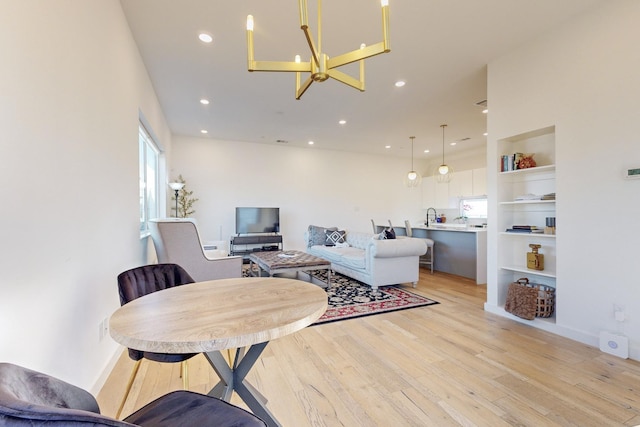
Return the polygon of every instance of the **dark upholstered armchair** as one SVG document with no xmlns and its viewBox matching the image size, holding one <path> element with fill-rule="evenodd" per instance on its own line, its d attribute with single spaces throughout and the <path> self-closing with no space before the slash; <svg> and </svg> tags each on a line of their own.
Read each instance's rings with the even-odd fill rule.
<svg viewBox="0 0 640 427">
<path fill-rule="evenodd" d="M 218 399 L 204 395 L 187 391 L 175 391 L 161 397 L 143 407 L 122 421 L 101 415 L 98 404 L 93 396 L 86 391 L 56 378 L 9 363 L 0 363 L 0 426 L 57 426 L 61 427 L 92 426 L 113 426 L 117 427 L 132 426 L 157 427 L 192 426 L 240 427 L 266 427 L 264 422 L 249 412 Z"/>
<path fill-rule="evenodd" d="M 142 296 L 165 289 L 194 282 L 190 275 L 181 267 L 176 264 L 152 264 L 131 269 L 119 274 L 117 279 L 121 306 Z M 147 352 L 134 349 L 128 349 L 129 357 L 136 362 L 126 388 L 125 394 L 116 415 L 119 418 L 139 368 L 142 359 L 167 363 L 181 363 L 181 373 L 183 380 L 183 388 L 188 390 L 188 373 L 186 361 L 197 354 L 170 354 Z"/>
</svg>

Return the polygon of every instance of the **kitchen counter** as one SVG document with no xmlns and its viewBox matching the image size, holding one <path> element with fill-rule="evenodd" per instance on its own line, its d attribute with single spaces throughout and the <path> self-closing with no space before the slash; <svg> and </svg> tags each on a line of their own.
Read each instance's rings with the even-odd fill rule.
<svg viewBox="0 0 640 427">
<path fill-rule="evenodd" d="M 420 226 L 412 227 L 412 230 L 432 230 L 460 232 L 469 232 L 471 233 L 486 232 L 486 227 L 482 227 L 468 226 L 464 224 L 435 224 L 428 227 L 424 226 Z"/>
<path fill-rule="evenodd" d="M 434 270 L 440 271 L 465 277 L 475 280 L 477 284 L 487 284 L 487 237 L 486 228 L 467 227 L 463 224 L 436 224 L 428 227 L 424 226 L 412 227 L 412 238 L 428 238 L 434 240 Z"/>
</svg>

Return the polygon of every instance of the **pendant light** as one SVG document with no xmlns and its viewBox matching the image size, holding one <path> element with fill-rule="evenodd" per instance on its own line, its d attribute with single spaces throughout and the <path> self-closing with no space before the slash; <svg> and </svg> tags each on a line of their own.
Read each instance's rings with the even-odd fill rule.
<svg viewBox="0 0 640 427">
<path fill-rule="evenodd" d="M 447 165 L 444 159 L 445 137 L 445 129 L 447 126 L 445 123 L 440 126 L 442 129 L 442 163 L 436 170 L 434 174 L 435 179 L 439 183 L 447 183 L 451 181 L 453 171 L 452 167 Z"/>
<path fill-rule="evenodd" d="M 415 136 L 411 136 L 411 170 L 406 174 L 405 179 L 405 186 L 410 188 L 414 188 L 420 186 L 422 177 L 414 168 L 413 159 L 413 148 Z"/>
</svg>

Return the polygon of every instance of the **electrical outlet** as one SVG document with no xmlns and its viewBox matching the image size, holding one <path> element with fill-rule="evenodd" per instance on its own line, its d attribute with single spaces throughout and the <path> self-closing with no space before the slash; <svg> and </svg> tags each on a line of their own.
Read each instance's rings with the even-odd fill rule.
<svg viewBox="0 0 640 427">
<path fill-rule="evenodd" d="M 99 324 L 98 328 L 99 330 L 99 341 L 102 341 L 104 337 L 104 326 L 102 320 Z"/>
<path fill-rule="evenodd" d="M 109 325 L 107 316 L 99 323 L 99 341 L 102 341 L 108 334 L 108 325 Z"/>
</svg>

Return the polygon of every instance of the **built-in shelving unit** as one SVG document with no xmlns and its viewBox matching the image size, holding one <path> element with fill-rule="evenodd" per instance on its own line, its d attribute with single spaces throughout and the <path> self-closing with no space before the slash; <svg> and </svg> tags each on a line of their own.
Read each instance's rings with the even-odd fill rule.
<svg viewBox="0 0 640 427">
<path fill-rule="evenodd" d="M 517 200 L 523 196 L 551 194 L 556 192 L 555 141 L 555 126 L 548 127 L 498 140 L 498 156 L 516 153 L 533 153 L 537 166 L 531 168 L 498 172 L 497 183 L 498 206 L 497 215 L 497 280 L 498 304 L 503 308 L 509 284 L 524 276 L 531 282 L 556 287 L 556 234 L 505 232 L 515 225 L 530 225 L 544 229 L 547 217 L 556 217 L 556 200 Z M 531 251 L 529 244 L 541 244 L 539 252 L 544 254 L 544 270 L 540 271 L 527 268 L 526 261 L 526 254 Z M 542 319 L 535 321 L 554 322 L 554 317 Z"/>
</svg>

